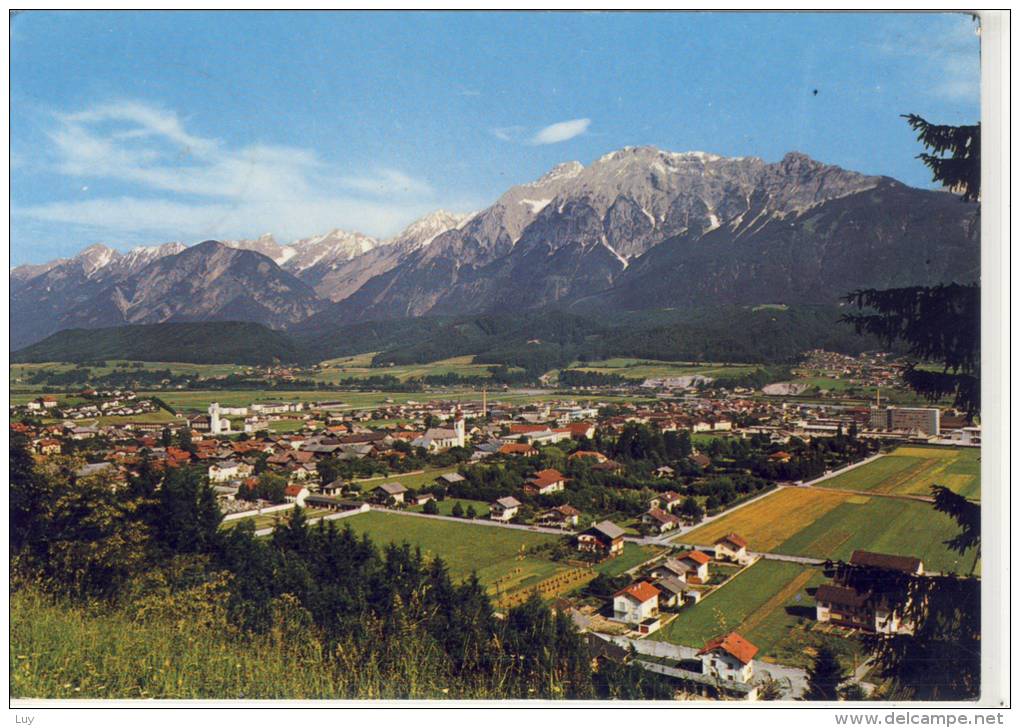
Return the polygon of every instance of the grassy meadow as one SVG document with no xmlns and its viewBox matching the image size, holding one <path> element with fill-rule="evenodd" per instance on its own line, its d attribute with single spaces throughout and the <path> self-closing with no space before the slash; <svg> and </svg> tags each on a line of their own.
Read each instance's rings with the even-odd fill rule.
<svg viewBox="0 0 1020 728">
<path fill-rule="evenodd" d="M 530 547 L 555 543 L 559 537 L 550 534 L 474 524 L 468 521 L 456 522 L 374 511 L 343 519 L 343 525 L 349 525 L 358 534 L 367 533 L 377 545 L 406 542 L 413 546 L 420 547 L 424 556 L 429 557 L 438 555 L 445 561 L 453 577 L 461 579 L 476 571 L 480 579 L 488 585 L 514 567 L 529 561 L 540 561 L 551 565 L 550 573 L 560 566 L 546 559 L 523 554 L 524 550 Z"/>
<path fill-rule="evenodd" d="M 760 560 L 703 599 L 699 604 L 682 608 L 679 615 L 652 639 L 699 648 L 712 637 L 735 630 L 759 647 L 758 659 L 807 668 L 811 665 L 815 648 L 824 643 L 834 648 L 850 664 L 859 648 L 855 642 L 814 631 L 814 589 L 826 580 L 820 569 L 787 562 Z"/>
</svg>

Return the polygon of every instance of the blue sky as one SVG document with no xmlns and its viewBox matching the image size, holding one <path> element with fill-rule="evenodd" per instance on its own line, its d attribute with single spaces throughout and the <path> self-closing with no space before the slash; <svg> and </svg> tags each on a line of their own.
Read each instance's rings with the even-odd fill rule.
<svg viewBox="0 0 1020 728">
<path fill-rule="evenodd" d="M 436 207 L 465 212 L 487 206 L 508 186 L 532 180 L 562 161 L 590 162 L 609 151 L 632 144 L 777 160 L 792 149 L 857 171 L 890 175 L 914 186 L 931 186 L 913 135 L 898 114 L 913 112 L 943 123 L 973 123 L 979 117 L 979 40 L 970 17 L 950 14 L 376 13 L 26 13 L 11 21 L 12 264 L 46 261 L 100 241 L 120 249 L 174 240 L 248 237 L 270 232 L 283 242 L 340 227 L 386 237 Z"/>
</svg>

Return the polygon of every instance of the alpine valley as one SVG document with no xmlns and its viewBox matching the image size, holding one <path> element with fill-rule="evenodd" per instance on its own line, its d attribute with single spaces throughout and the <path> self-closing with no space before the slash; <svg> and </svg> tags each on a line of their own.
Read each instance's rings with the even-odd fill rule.
<svg viewBox="0 0 1020 728">
<path fill-rule="evenodd" d="M 578 162 L 561 163 L 536 181 L 510 188 L 488 208 L 466 216 L 437 210 L 386 241 L 342 229 L 282 245 L 269 234 L 254 240 L 206 241 L 189 247 L 176 242 L 122 252 L 95 244 L 72 258 L 16 267 L 10 271 L 12 349 L 20 349 L 62 331 L 157 324 L 237 321 L 260 324 L 305 342 L 333 340 L 334 353 L 381 321 L 392 330 L 408 330 L 403 321 L 425 317 L 434 323 L 428 331 L 449 337 L 449 328 L 434 322 L 486 317 L 502 321 L 551 313 L 602 322 L 639 318 L 642 326 L 669 326 L 712 310 L 753 312 L 762 306 L 835 311 L 843 296 L 854 289 L 976 281 L 979 276 L 979 208 L 949 193 L 911 188 L 891 178 L 856 173 L 791 152 L 774 164 L 753 157 L 729 158 L 701 152 L 673 153 L 649 147 L 627 148 L 607 154 L 586 167 Z"/>
</svg>

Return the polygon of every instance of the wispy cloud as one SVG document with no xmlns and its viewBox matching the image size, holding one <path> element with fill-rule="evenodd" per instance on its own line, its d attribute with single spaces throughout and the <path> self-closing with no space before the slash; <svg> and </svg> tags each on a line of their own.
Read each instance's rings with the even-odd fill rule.
<svg viewBox="0 0 1020 728">
<path fill-rule="evenodd" d="M 516 142 L 521 139 L 526 130 L 523 126 L 507 126 L 494 128 L 489 131 L 498 139 L 508 142 Z"/>
<path fill-rule="evenodd" d="M 194 134 L 175 112 L 134 101 L 121 101 L 54 116 L 49 138 L 55 171 L 83 183 L 97 181 L 127 183 L 134 192 L 127 196 L 58 201 L 17 209 L 15 214 L 38 220 L 75 226 L 111 237 L 136 238 L 140 232 L 173 238 L 243 236 L 271 230 L 284 240 L 301 237 L 339 226 L 384 236 L 436 206 L 435 192 L 429 183 L 400 170 L 384 167 L 367 170 L 336 170 L 323 162 L 313 150 L 299 147 L 262 144 L 232 147 L 221 140 Z"/>
<path fill-rule="evenodd" d="M 912 22 L 890 32 L 879 41 L 879 49 L 889 55 L 921 59 L 928 68 L 927 78 L 919 79 L 920 87 L 928 90 L 933 96 L 949 101 L 977 101 L 980 96 L 980 44 L 978 23 L 968 14 L 954 13 L 941 16 L 932 24 Z"/>
<path fill-rule="evenodd" d="M 531 144 L 539 145 L 559 143 L 576 137 L 586 132 L 591 122 L 589 118 L 582 118 L 554 123 L 539 130 L 530 140 Z"/>
</svg>

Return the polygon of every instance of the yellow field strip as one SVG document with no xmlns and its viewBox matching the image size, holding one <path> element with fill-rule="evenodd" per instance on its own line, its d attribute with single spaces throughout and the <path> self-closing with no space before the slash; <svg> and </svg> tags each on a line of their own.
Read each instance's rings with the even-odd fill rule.
<svg viewBox="0 0 1020 728">
<path fill-rule="evenodd" d="M 775 493 L 681 536 L 677 539 L 685 543 L 713 544 L 717 539 L 736 532 L 747 540 L 752 551 L 768 551 L 782 543 L 847 500 L 848 495 L 835 490 L 784 488 Z"/>
</svg>

